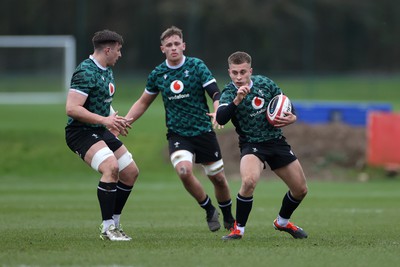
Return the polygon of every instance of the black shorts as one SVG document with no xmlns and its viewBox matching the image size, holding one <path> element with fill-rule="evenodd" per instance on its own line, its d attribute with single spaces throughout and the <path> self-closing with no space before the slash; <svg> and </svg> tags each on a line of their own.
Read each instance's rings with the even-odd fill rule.
<svg viewBox="0 0 400 267">
<path fill-rule="evenodd" d="M 190 137 L 181 136 L 174 133 L 168 133 L 167 137 L 169 145 L 169 152 L 170 156 L 173 152 L 180 150 L 186 150 L 190 152 L 195 155 L 195 163 L 203 163 L 216 162 L 222 158 L 220 147 L 214 131 L 204 133 L 198 136 Z"/>
<path fill-rule="evenodd" d="M 92 145 L 100 141 L 104 141 L 110 149 L 114 152 L 124 144 L 114 135 L 110 131 L 105 128 L 94 128 L 72 127 L 68 127 L 67 125 L 65 134 L 66 142 L 68 146 L 73 152 L 77 154 L 84 160 L 85 155 Z"/>
<path fill-rule="evenodd" d="M 242 157 L 248 154 L 253 154 L 256 156 L 265 164 L 266 161 L 269 166 L 273 170 L 283 167 L 296 160 L 297 158 L 292 151 L 290 145 L 286 142 L 284 137 L 270 140 L 260 143 L 244 143 L 240 145 L 241 153 L 241 157 Z"/>
</svg>

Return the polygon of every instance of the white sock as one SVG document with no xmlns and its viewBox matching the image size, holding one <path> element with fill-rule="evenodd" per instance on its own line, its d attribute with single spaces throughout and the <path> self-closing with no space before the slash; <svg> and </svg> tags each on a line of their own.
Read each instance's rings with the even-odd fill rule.
<svg viewBox="0 0 400 267">
<path fill-rule="evenodd" d="M 284 227 L 288 224 L 289 220 L 289 219 L 282 218 L 282 217 L 278 215 L 277 220 L 278 225 L 282 226 L 283 227 Z"/>
<path fill-rule="evenodd" d="M 115 221 L 111 219 L 109 220 L 104 220 L 102 224 L 103 225 L 102 232 L 104 232 L 109 229 L 110 226 L 113 225 L 115 226 L 114 222 Z"/>
<path fill-rule="evenodd" d="M 113 218 L 115 227 L 116 227 L 118 228 L 120 224 L 120 218 L 121 214 L 115 214 L 111 217 Z"/>
</svg>

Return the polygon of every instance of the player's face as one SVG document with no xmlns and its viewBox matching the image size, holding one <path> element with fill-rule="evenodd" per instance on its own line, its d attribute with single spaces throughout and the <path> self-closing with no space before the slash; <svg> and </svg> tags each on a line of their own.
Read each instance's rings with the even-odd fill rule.
<svg viewBox="0 0 400 267">
<path fill-rule="evenodd" d="M 252 69 L 250 64 L 248 63 L 243 63 L 241 64 L 230 64 L 228 69 L 229 75 L 231 79 L 236 86 L 236 87 L 240 87 L 246 85 L 250 85 L 250 81 L 252 73 Z"/>
<path fill-rule="evenodd" d="M 113 66 L 115 65 L 117 61 L 122 55 L 121 51 L 122 45 L 118 43 L 117 43 L 113 46 L 112 46 L 105 48 L 106 50 L 107 62 L 107 66 Z"/>
<path fill-rule="evenodd" d="M 160 45 L 161 50 L 166 56 L 166 58 L 169 64 L 173 66 L 176 65 L 180 64 L 182 62 L 183 54 L 183 53 L 185 49 L 185 44 L 182 39 L 178 36 L 177 35 L 173 35 L 163 40 L 161 47 Z"/>
</svg>

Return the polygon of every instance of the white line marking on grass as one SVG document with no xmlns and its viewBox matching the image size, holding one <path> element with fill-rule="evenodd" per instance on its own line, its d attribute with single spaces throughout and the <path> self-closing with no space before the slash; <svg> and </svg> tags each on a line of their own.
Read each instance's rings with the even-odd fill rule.
<svg viewBox="0 0 400 267">
<path fill-rule="evenodd" d="M 352 208 L 349 208 L 345 209 L 340 209 L 336 210 L 339 211 L 343 212 L 343 211 L 347 213 L 375 213 L 379 214 L 384 212 L 384 210 L 382 209 L 368 209 Z"/>
</svg>

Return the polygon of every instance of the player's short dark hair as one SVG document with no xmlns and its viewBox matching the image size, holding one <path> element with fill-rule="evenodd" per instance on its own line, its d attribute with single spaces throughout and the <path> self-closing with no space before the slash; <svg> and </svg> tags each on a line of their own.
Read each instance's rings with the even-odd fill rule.
<svg viewBox="0 0 400 267">
<path fill-rule="evenodd" d="M 172 37 L 170 36 L 176 35 L 183 39 L 183 35 L 182 30 L 175 26 L 171 26 L 171 27 L 167 29 L 162 33 L 160 37 L 160 41 L 162 42 L 167 38 Z"/>
<path fill-rule="evenodd" d="M 95 49 L 101 48 L 108 44 L 118 43 L 122 45 L 123 43 L 123 37 L 119 34 L 113 31 L 107 30 L 108 29 L 100 31 L 99 31 L 95 33 L 92 39 L 92 42 Z"/>
<path fill-rule="evenodd" d="M 248 53 L 240 51 L 236 51 L 238 52 L 235 52 L 228 57 L 228 65 L 233 64 L 237 65 L 240 64 L 247 63 L 251 64 L 252 60 L 251 56 Z"/>
</svg>

